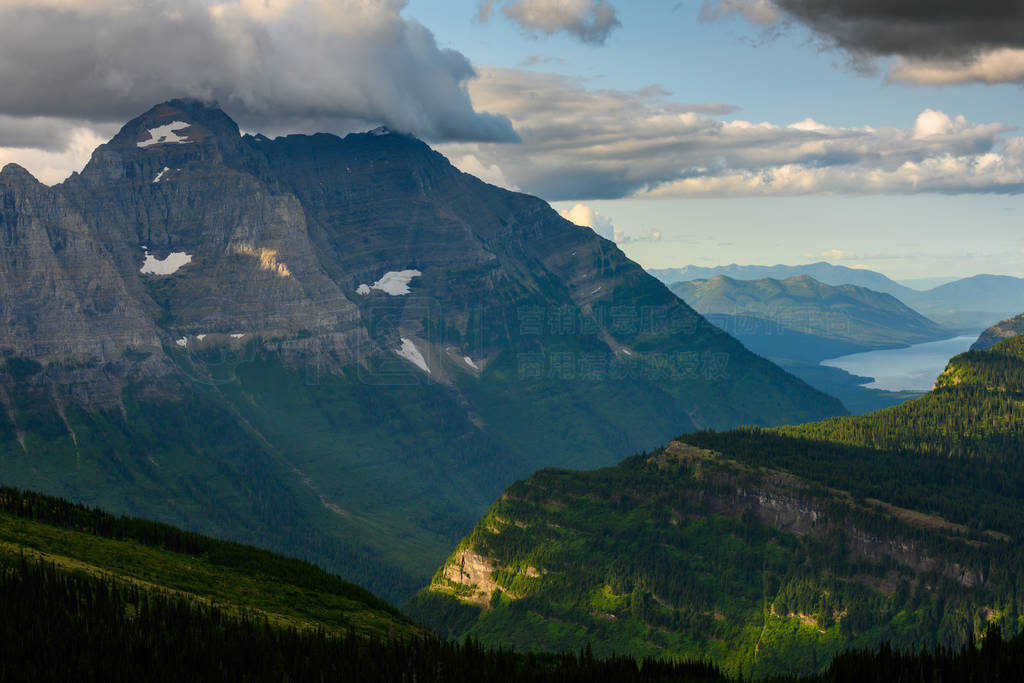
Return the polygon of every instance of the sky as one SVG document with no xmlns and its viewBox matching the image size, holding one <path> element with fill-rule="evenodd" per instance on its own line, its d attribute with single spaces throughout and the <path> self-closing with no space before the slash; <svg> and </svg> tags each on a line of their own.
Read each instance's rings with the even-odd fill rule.
<svg viewBox="0 0 1024 683">
<path fill-rule="evenodd" d="M 424 138 L 462 169 L 498 185 L 539 195 L 574 222 L 593 227 L 645 267 L 826 262 L 876 269 L 898 279 L 964 276 L 985 272 L 1024 276 L 1024 1 L 892 0 L 632 0 L 42 0 L 0 0 L 0 166 L 15 161 L 49 184 L 84 166 L 92 151 L 125 122 L 158 102 L 185 95 L 217 100 L 244 130 L 272 135 L 293 132 L 350 132 L 383 125 Z"/>
</svg>

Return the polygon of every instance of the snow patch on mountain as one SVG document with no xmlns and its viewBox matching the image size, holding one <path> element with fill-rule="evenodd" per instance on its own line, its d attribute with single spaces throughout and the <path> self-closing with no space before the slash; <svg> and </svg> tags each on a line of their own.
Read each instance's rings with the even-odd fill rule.
<svg viewBox="0 0 1024 683">
<path fill-rule="evenodd" d="M 398 271 L 391 271 L 386 273 L 377 281 L 372 286 L 364 284 L 360 284 L 356 291 L 359 295 L 369 295 L 372 289 L 382 291 L 392 296 L 400 296 L 410 294 L 409 284 L 414 277 L 418 277 L 422 275 L 421 271 L 413 269 Z"/>
<path fill-rule="evenodd" d="M 149 129 L 150 139 L 136 143 L 139 148 L 146 148 L 158 144 L 183 144 L 195 142 L 186 135 L 179 135 L 174 131 L 180 131 L 193 125 L 186 122 L 176 121 L 165 125 Z"/>
<path fill-rule="evenodd" d="M 163 275 L 170 275 L 176 273 L 179 269 L 188 264 L 192 261 L 192 256 L 183 252 L 174 252 L 169 254 L 166 258 L 161 260 L 150 254 L 147 248 L 143 247 L 145 255 L 144 263 L 140 269 L 140 273 L 144 274 Z"/>
<path fill-rule="evenodd" d="M 411 362 L 428 374 L 432 373 L 424 358 L 418 349 L 412 341 L 405 338 L 401 338 L 402 345 L 400 349 L 396 351 L 397 355 Z"/>
</svg>

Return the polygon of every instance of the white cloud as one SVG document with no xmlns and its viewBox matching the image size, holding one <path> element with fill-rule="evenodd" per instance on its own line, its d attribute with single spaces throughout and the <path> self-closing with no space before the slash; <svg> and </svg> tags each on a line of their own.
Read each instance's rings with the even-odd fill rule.
<svg viewBox="0 0 1024 683">
<path fill-rule="evenodd" d="M 611 219 L 583 203 L 578 203 L 570 208 L 559 212 L 562 217 L 577 225 L 593 229 L 595 233 L 606 239 L 621 242 L 625 240 L 625 235 L 615 228 Z"/>
<path fill-rule="evenodd" d="M 971 83 L 997 84 L 1002 83 L 1024 83 L 1024 49 L 1003 48 L 983 52 L 969 60 L 913 60 L 899 57 L 888 69 L 886 81 L 917 85 L 930 86 L 953 85 Z"/>
<path fill-rule="evenodd" d="M 914 139 L 920 139 L 938 135 L 951 135 L 968 129 L 969 125 L 963 115 L 959 116 L 954 120 L 943 112 L 930 109 L 926 109 L 916 118 L 914 129 Z"/>
<path fill-rule="evenodd" d="M 1021 192 L 1024 188 L 1024 138 L 1010 136 L 1013 127 L 999 123 L 976 123 L 935 110 L 925 110 L 905 128 L 837 127 L 808 118 L 790 125 L 714 118 L 669 100 L 663 90 L 651 88 L 633 92 L 590 88 L 560 75 L 509 69 L 485 69 L 468 85 L 475 104 L 508 115 L 523 139 L 523 145 L 449 144 L 440 148 L 453 159 L 471 153 L 484 168 L 498 163 L 507 182 L 550 200 L 574 201 L 628 197 L 754 196 L 808 194 L 896 194 L 930 192 Z"/>
<path fill-rule="evenodd" d="M 619 244 L 627 244 L 639 242 L 659 242 L 662 238 L 662 232 L 654 231 L 643 237 L 635 237 L 614 226 L 613 222 L 609 217 L 582 203 L 578 203 L 560 212 L 562 217 L 578 225 L 591 228 L 596 233 L 602 237 L 613 241 Z"/>
<path fill-rule="evenodd" d="M 498 164 L 484 165 L 473 153 L 466 153 L 459 157 L 450 159 L 451 163 L 463 172 L 470 174 L 488 183 L 514 191 L 518 191 L 519 187 L 509 182 Z"/>
<path fill-rule="evenodd" d="M 529 32 L 551 35 L 560 32 L 566 32 L 585 42 L 599 44 L 605 42 L 612 31 L 620 25 L 614 6 L 605 0 L 481 0 L 478 16 L 482 21 L 487 21 L 499 4 L 503 14 Z"/>
</svg>

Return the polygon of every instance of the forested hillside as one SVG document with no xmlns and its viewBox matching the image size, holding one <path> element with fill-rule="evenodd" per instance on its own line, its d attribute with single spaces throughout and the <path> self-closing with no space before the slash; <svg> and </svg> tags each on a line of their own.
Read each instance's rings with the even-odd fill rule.
<svg viewBox="0 0 1024 683">
<path fill-rule="evenodd" d="M 453 636 L 470 634 L 486 643 L 507 642 L 524 649 L 571 647 L 593 639 L 608 651 L 709 658 L 734 674 L 814 673 L 847 647 L 873 649 L 886 642 L 898 649 L 966 643 L 994 622 L 1013 635 L 1021 629 L 1024 555 L 1016 541 L 1024 536 L 1024 340 L 1007 341 L 988 352 L 969 352 L 952 360 L 933 392 L 922 398 L 872 415 L 834 419 L 797 427 L 695 433 L 681 437 L 663 449 L 626 460 L 617 467 L 587 472 L 545 470 L 510 488 L 408 607 L 414 617 Z"/>
<path fill-rule="evenodd" d="M 576 652 L 517 654 L 506 648 L 487 648 L 472 640 L 461 644 L 444 641 L 419 629 L 370 595 L 306 564 L 138 519 L 113 516 L 40 495 L 0 489 L 0 600 L 5 612 L 0 624 L 0 681 L 66 682 L 213 681 L 357 680 L 370 682 L 423 681 L 430 683 L 519 682 L 726 683 L 732 680 L 707 663 L 596 656 L 589 644 Z M 819 677 L 789 681 L 861 681 L 867 676 L 890 680 L 1013 680 L 1024 663 L 1024 639 L 1003 640 L 998 629 L 990 628 L 980 644 L 906 655 L 887 648 L 843 654 Z M 225 575 L 230 592 L 211 597 L 209 580 L 214 566 Z M 284 613 L 313 605 L 320 607 L 298 620 Z M 272 583 L 253 593 L 246 590 L 255 579 Z M 172 587 L 176 580 L 192 575 L 189 588 Z M 49 552 L 57 540 L 61 554 Z"/>
</svg>

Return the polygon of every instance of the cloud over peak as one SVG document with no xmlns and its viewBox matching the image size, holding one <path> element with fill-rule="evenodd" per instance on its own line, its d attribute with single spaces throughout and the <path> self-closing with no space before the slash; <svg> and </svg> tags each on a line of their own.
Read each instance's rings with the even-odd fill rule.
<svg viewBox="0 0 1024 683">
<path fill-rule="evenodd" d="M 499 6 L 503 14 L 529 32 L 551 35 L 561 32 L 567 33 L 586 43 L 603 44 L 614 29 L 620 26 L 614 6 L 605 0 L 481 0 L 478 16 L 480 20 L 487 21 Z"/>
<path fill-rule="evenodd" d="M 220 101 L 244 127 L 272 132 L 312 129 L 340 132 L 378 123 L 431 140 L 515 141 L 518 136 L 505 117 L 475 110 L 465 87 L 475 70 L 458 51 L 439 48 L 430 30 L 401 16 L 405 0 L 321 0 L 163 0 L 0 0 L 0 115 L 111 122 L 125 120 L 170 97 L 187 95 Z"/>
</svg>

